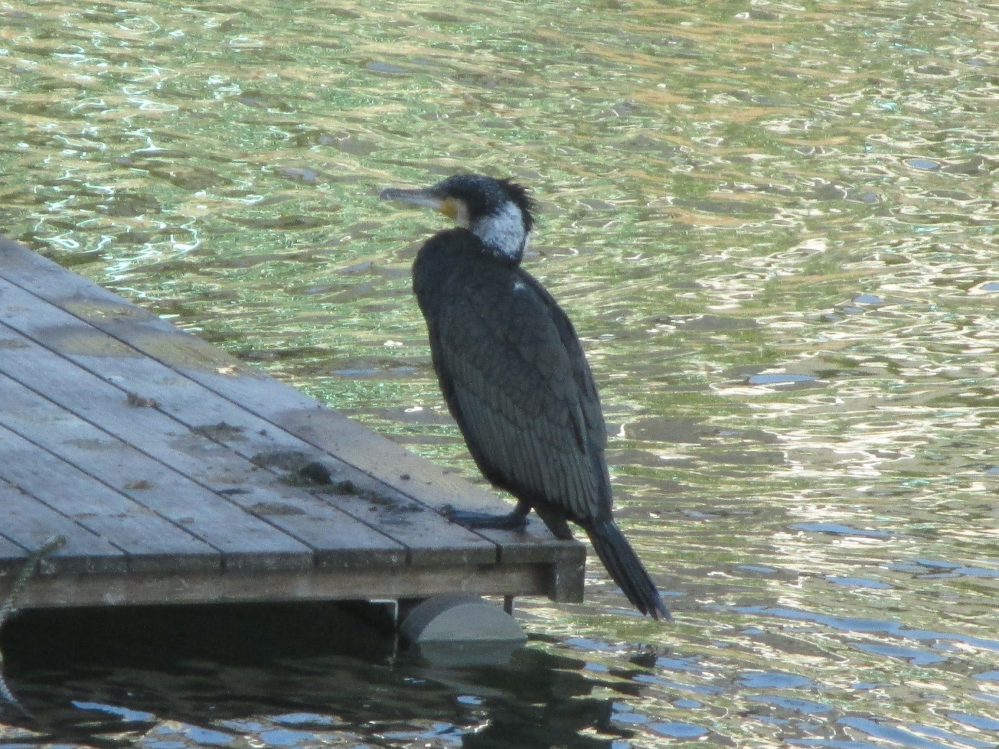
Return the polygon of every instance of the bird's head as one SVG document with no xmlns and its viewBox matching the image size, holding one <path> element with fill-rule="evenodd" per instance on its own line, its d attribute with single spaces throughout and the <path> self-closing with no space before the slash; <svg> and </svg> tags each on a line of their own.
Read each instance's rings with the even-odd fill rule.
<svg viewBox="0 0 999 749">
<path fill-rule="evenodd" d="M 534 204 L 523 187 L 507 179 L 496 179 L 482 175 L 462 175 L 450 177 L 428 188 L 411 190 L 389 188 L 382 191 L 379 197 L 384 200 L 394 200 L 432 208 L 451 218 L 460 226 L 474 233 L 491 253 L 501 259 L 519 263 L 526 248 L 533 225 L 531 210 Z"/>
</svg>

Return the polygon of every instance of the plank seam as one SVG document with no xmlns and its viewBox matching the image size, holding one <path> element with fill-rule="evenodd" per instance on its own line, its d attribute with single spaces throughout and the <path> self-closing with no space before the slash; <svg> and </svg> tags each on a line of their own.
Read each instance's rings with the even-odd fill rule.
<svg viewBox="0 0 999 749">
<path fill-rule="evenodd" d="M 143 504 L 117 488 L 73 462 L 62 457 L 37 442 L 5 424 L 0 423 L 0 428 L 17 436 L 46 453 L 56 460 L 73 468 L 99 483 L 113 492 L 146 511 L 152 513 L 181 530 L 186 534 L 195 538 L 218 553 L 224 562 L 225 552 L 196 533 L 159 512 Z M 35 495 L 30 495 L 39 501 L 43 501 Z M 6 483 L 12 483 L 5 478 Z"/>
<path fill-rule="evenodd" d="M 191 377 L 162 359 L 134 345 L 98 324 L 85 319 L 70 310 L 51 302 L 32 290 L 5 275 L 0 266 L 0 277 L 44 303 L 50 305 L 75 318 L 84 324 L 97 330 L 127 347 L 158 363 L 197 386 L 232 404 L 243 411 L 269 424 L 285 436 L 292 438 L 319 450 L 323 453 L 365 475 L 389 492 L 400 494 L 430 511 L 440 515 L 437 509 L 402 490 L 388 484 L 374 474 L 338 456 L 332 455 L 320 445 L 309 440 L 284 428 L 265 415 L 256 413 L 234 399 Z M 94 375 L 98 375 L 80 364 L 65 357 L 31 336 L 7 326 L 69 362 Z M 467 529 L 471 533 L 495 547 L 497 563 L 501 554 L 501 544 L 472 529 Z M 341 508 L 337 508 L 376 531 L 398 543 L 404 543 L 389 536 L 376 527 L 369 525 L 362 517 L 358 517 Z M 411 559 L 412 549 L 407 545 L 403 544 L 407 551 L 407 565 Z M 167 412 L 157 409 L 181 424 L 185 423 Z M 240 454 L 230 446 L 212 439 L 219 444 Z M 124 392 L 128 392 L 111 381 L 110 383 Z M 322 407 L 327 407 L 317 401 L 315 402 Z M 98 286 L 101 291 L 108 292 Z M 321 496 L 313 495 L 322 500 Z"/>
<path fill-rule="evenodd" d="M 126 562 L 134 556 L 125 549 L 103 535 L 93 530 L 77 519 L 67 514 L 58 508 L 53 506 L 32 492 L 26 490 L 18 484 L 0 476 L 0 481 L 27 496 L 80 528 L 87 533 L 91 534 L 101 539 L 109 545 L 124 555 Z M 3 534 L 2 535 L 9 540 L 22 548 L 27 548 Z M 0 428 L 6 429 L 6 427 L 0 426 Z"/>
<path fill-rule="evenodd" d="M 310 550 L 314 567 L 318 565 L 317 555 L 323 551 L 292 532 L 277 525 L 266 517 L 249 512 L 225 494 L 221 494 L 195 477 L 187 475 L 138 446 L 119 437 L 93 421 L 86 416 L 66 407 L 21 379 L 1 370 L 2 375 L 19 384 L 48 402 L 74 416 L 114 440 L 127 446 L 176 475 L 209 492 L 233 508 L 254 518 L 301 543 Z M 0 428 L 5 428 L 108 487 L 133 502 L 179 527 L 189 534 L 209 545 L 221 554 L 224 563 L 226 553 L 184 526 L 180 525 L 131 497 L 72 462 L 60 457 L 14 429 L 0 424 Z M 29 340 L 62 359 L 72 366 L 86 372 L 126 395 L 129 391 L 112 381 L 108 380 L 81 364 L 63 356 L 39 340 L 0 321 L 0 325 Z M 406 553 L 406 564 L 410 563 L 412 551 L 410 547 L 344 509 L 331 504 L 315 493 L 309 492 L 310 496 L 317 498 L 326 505 L 354 519 L 393 542 L 402 546 Z M 246 456 L 225 443 L 215 439 L 208 435 L 202 435 L 207 439 L 234 454 L 241 460 L 247 460 Z M 189 429 L 189 425 L 167 412 L 157 408 L 162 413 L 176 423 Z M 265 468 L 272 475 L 281 475 L 271 468 Z"/>
<path fill-rule="evenodd" d="M 216 491 L 193 476 L 188 476 L 140 447 L 116 435 L 93 421 L 89 417 L 61 404 L 43 392 L 38 390 L 24 380 L 1 370 L 5 376 L 57 407 L 64 410 L 117 441 L 122 442 L 146 457 L 185 479 L 210 492 L 230 505 L 256 518 L 305 545 L 313 552 L 313 564 L 318 564 L 317 553 L 322 553 L 319 549 L 294 533 L 275 524 L 267 518 L 250 513 L 229 497 Z M 325 505 L 353 519 L 395 544 L 401 546 L 405 553 L 405 565 L 413 564 L 413 548 L 403 540 L 397 539 L 377 526 L 372 524 L 362 515 L 331 503 L 321 493 L 309 491 L 305 487 L 300 488 Z M 127 396 L 130 391 L 113 380 L 109 380 L 85 365 L 61 354 L 43 341 L 0 320 L 1 326 L 30 341 L 66 362 L 70 366 L 85 372 Z M 273 426 L 272 422 L 186 376 L 185 379 L 204 392 L 225 400 L 251 416 Z M 250 461 L 250 456 L 236 448 L 208 434 L 201 435 L 244 461 Z M 436 513 L 435 509 L 372 477 L 385 492 L 404 497 Z M 157 406 L 155 410 L 188 430 L 195 427 L 177 416 Z M 279 427 L 275 427 L 277 431 L 303 446 L 318 447 Z M 352 467 L 363 475 L 371 477 L 369 473 L 319 448 L 326 455 L 339 462 Z M 82 323 L 99 331 L 110 338 L 115 337 L 81 319 Z M 272 467 L 263 467 L 267 472 L 277 477 L 282 475 Z M 499 551 L 495 542 L 490 541 L 495 550 L 497 563 L 499 560 Z M 120 342 L 147 356 L 144 352 L 124 341 Z M 49 304 L 46 300 L 41 299 L 42 303 Z M 64 312 L 59 306 L 51 305 Z M 177 370 L 168 368 L 172 373 Z M 158 362 L 162 367 L 167 365 Z"/>
</svg>

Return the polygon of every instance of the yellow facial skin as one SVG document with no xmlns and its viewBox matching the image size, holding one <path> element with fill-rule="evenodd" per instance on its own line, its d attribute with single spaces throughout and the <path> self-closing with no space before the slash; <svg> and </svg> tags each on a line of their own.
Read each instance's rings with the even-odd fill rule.
<svg viewBox="0 0 999 749">
<path fill-rule="evenodd" d="M 459 202 L 452 198 L 448 198 L 443 201 L 439 210 L 442 214 L 452 219 L 456 218 L 458 214 L 458 210 L 457 203 Z"/>
<path fill-rule="evenodd" d="M 468 209 L 464 201 L 454 198 L 446 198 L 441 204 L 439 208 L 439 212 L 455 221 L 458 226 L 468 228 L 470 223 Z"/>
</svg>

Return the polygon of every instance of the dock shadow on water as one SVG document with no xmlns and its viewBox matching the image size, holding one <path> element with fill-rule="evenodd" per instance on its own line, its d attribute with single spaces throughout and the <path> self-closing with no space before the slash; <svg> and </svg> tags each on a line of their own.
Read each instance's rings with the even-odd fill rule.
<svg viewBox="0 0 999 749">
<path fill-rule="evenodd" d="M 308 604 L 89 609 L 24 613 L 10 623 L 2 637 L 11 685 L 31 715 L 30 719 L 8 711 L 6 728 L 0 725 L 0 746 L 10 749 L 44 744 L 105 747 L 136 746 L 160 749 L 206 746 L 258 747 L 263 746 L 603 746 L 631 732 L 612 724 L 613 699 L 593 696 L 602 681 L 585 670 L 585 660 L 529 647 L 515 652 L 509 662 L 460 668 L 433 664 L 398 643 L 385 614 L 375 606 Z"/>
</svg>

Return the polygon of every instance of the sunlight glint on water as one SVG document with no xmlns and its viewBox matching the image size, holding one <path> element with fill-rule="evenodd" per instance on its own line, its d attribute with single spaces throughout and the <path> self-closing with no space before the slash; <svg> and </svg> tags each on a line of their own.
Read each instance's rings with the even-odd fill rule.
<svg viewBox="0 0 999 749">
<path fill-rule="evenodd" d="M 527 693 L 511 679 L 463 674 L 483 695 L 466 695 L 448 675 L 355 669 L 358 682 L 388 680 L 395 695 L 418 695 L 405 719 L 377 697 L 360 707 L 339 702 L 322 669 L 304 669 L 321 700 L 301 706 L 298 724 L 277 694 L 244 715 L 191 727 L 170 710 L 169 690 L 143 701 L 113 690 L 99 698 L 66 682 L 50 693 L 53 710 L 76 701 L 81 725 L 102 709 L 149 711 L 159 721 L 140 740 L 153 749 L 256 740 L 275 745 L 473 745 L 487 723 L 514 745 L 651 746 L 704 741 L 750 747 L 993 746 L 999 741 L 999 631 L 995 608 L 999 572 L 996 350 L 999 343 L 996 167 L 999 9 L 985 2 L 622 2 L 301 4 L 63 3 L 1 5 L 0 222 L 8 233 L 472 479 L 477 476 L 439 395 L 408 273 L 417 242 L 444 223 L 377 202 L 379 187 L 427 184 L 460 169 L 515 176 L 532 188 L 543 209 L 528 266 L 570 311 L 597 376 L 612 437 L 610 448 L 619 519 L 665 591 L 678 621 L 665 627 L 637 618 L 595 565 L 582 607 L 520 602 L 526 628 L 539 636 L 518 668 L 566 689 Z M 545 733 L 519 734 L 511 726 L 546 724 L 588 695 L 596 708 Z M 368 728 L 391 713 L 402 728 Z"/>
</svg>

